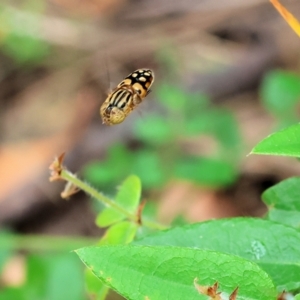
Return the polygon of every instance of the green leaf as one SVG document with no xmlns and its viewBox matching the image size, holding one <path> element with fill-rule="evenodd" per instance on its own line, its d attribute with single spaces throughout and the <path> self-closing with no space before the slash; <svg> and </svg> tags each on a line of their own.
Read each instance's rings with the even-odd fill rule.
<svg viewBox="0 0 300 300">
<path fill-rule="evenodd" d="M 127 148 L 120 144 L 116 144 L 108 149 L 107 157 L 105 161 L 99 162 L 93 162 L 88 164 L 84 167 L 83 172 L 84 176 L 89 183 L 96 186 L 100 186 L 111 187 L 115 186 L 116 182 L 121 180 L 127 175 L 128 171 L 131 167 L 134 158 L 131 152 Z"/>
<path fill-rule="evenodd" d="M 202 118 L 207 112 L 210 108 L 210 101 L 207 95 L 196 93 L 189 93 L 187 94 L 188 102 L 187 101 L 186 104 L 182 113 L 189 119 L 191 117 L 198 116 L 198 118 Z"/>
<path fill-rule="evenodd" d="M 109 290 L 109 288 L 105 285 L 94 275 L 90 269 L 86 269 L 85 274 L 85 280 L 87 292 L 89 293 L 91 299 L 104 300 L 105 300 Z"/>
<path fill-rule="evenodd" d="M 293 300 L 300 300 L 300 294 L 297 294 L 294 298 Z"/>
<path fill-rule="evenodd" d="M 300 270 L 300 247 L 295 245 L 300 245 L 300 232 L 294 229 L 281 224 L 266 220 L 250 218 L 236 218 L 228 219 L 216 220 L 190 225 L 175 228 L 152 235 L 135 242 L 136 244 L 161 246 L 168 245 L 218 251 L 239 256 L 256 263 L 268 273 L 279 290 L 290 288 L 295 289 L 300 288 L 300 282 L 299 278 Z"/>
<path fill-rule="evenodd" d="M 173 219 L 171 224 L 173 228 L 174 227 L 177 226 L 181 226 L 185 225 L 189 223 L 185 218 L 183 215 L 179 215 L 174 219 Z"/>
<path fill-rule="evenodd" d="M 139 139 L 145 143 L 156 146 L 162 145 L 167 143 L 175 137 L 173 132 L 172 125 L 166 119 L 156 115 L 150 115 L 146 118 L 137 120 L 134 129 L 134 135 Z"/>
<path fill-rule="evenodd" d="M 269 209 L 268 215 L 268 219 L 275 221 L 292 226 L 300 230 L 300 201 L 299 203 L 300 195 L 300 177 L 294 177 L 283 181 L 276 185 L 268 189 L 262 194 L 262 198 L 264 202 L 265 202 Z"/>
<path fill-rule="evenodd" d="M 50 300 L 66 300 L 64 299 L 80 300 L 84 300 L 84 289 L 82 271 L 82 267 L 73 252 L 68 254 L 50 255 L 31 255 L 27 260 L 27 279 L 23 286 L 15 288 L 7 288 L 0 292 L 0 299 L 11 300 L 39 300 L 43 299 Z"/>
<path fill-rule="evenodd" d="M 100 162 L 96 161 L 90 163 L 86 165 L 85 166 L 83 170 L 84 178 L 91 184 L 97 186 L 109 184 L 117 179 L 117 175 L 114 168 L 109 167 L 109 164 L 106 162 Z"/>
<path fill-rule="evenodd" d="M 166 84 L 160 84 L 156 90 L 157 95 L 160 100 L 160 103 L 165 106 L 168 110 L 175 111 L 181 111 L 186 104 L 187 101 L 189 101 L 187 93 L 181 89 L 175 86 Z"/>
<path fill-rule="evenodd" d="M 181 115 L 186 116 L 184 117 L 189 117 L 196 114 L 199 116 L 199 111 L 201 115 L 202 110 L 208 107 L 209 101 L 205 95 L 201 94 L 189 93 L 182 89 L 177 86 L 166 84 L 160 84 L 156 90 L 157 97 L 159 98 L 161 104 L 170 112 L 177 117 Z"/>
<path fill-rule="evenodd" d="M 252 150 L 250 154 L 278 155 L 285 156 L 300 157 L 300 138 L 299 140 L 300 132 L 300 124 L 296 124 L 280 131 L 272 134 L 257 144 Z"/>
<path fill-rule="evenodd" d="M 276 299 L 276 291 L 272 282 L 266 273 L 253 263 L 238 257 L 218 252 L 188 248 L 172 247 L 153 247 L 133 245 L 128 245 L 124 246 L 114 246 L 90 247 L 77 250 L 76 252 L 82 260 L 92 272 L 106 284 L 128 299 L 134 300 L 137 299 L 187 299 L 191 300 L 207 299 L 207 296 L 201 295 L 196 289 L 193 282 L 197 278 L 200 285 L 211 285 L 218 281 L 220 286 L 220 290 L 228 295 L 239 285 L 239 290 L 238 295 L 240 299 L 256 299 L 265 300 Z"/>
<path fill-rule="evenodd" d="M 124 221 L 111 226 L 107 230 L 105 234 L 102 238 L 99 243 L 99 245 L 107 245 L 124 244 L 132 242 L 135 236 L 137 231 L 138 225 L 128 221 Z"/>
<path fill-rule="evenodd" d="M 0 275 L 2 270 L 2 269 L 7 261 L 11 256 L 13 254 L 12 250 L 13 246 L 13 243 L 10 238 L 10 234 L 4 230 L 0 232 Z M 2 245 L 4 245 L 6 246 L 2 248 Z"/>
<path fill-rule="evenodd" d="M 263 103 L 268 110 L 272 113 L 278 117 L 286 118 L 295 116 L 296 111 L 295 108 L 300 99 L 300 76 L 295 74 L 289 73 L 285 71 L 272 71 L 266 75 L 263 81 L 261 88 L 261 94 Z"/>
<path fill-rule="evenodd" d="M 28 280 L 27 284 L 30 289 L 27 293 L 34 295 L 36 295 L 30 299 L 64 300 L 67 299 L 80 300 L 84 300 L 84 291 L 82 269 L 76 260 L 73 253 L 67 253 L 69 254 L 46 256 L 31 256 L 28 261 Z"/>
<path fill-rule="evenodd" d="M 0 299 L 11 300 L 38 300 L 38 298 L 33 298 L 30 294 L 26 289 L 27 288 L 5 287 L 0 290 Z"/>
<path fill-rule="evenodd" d="M 282 210 L 273 208 L 274 209 L 270 209 L 266 216 L 267 219 L 269 220 L 278 222 L 295 228 L 299 230 L 300 228 L 300 213 L 295 211 L 296 212 Z"/>
<path fill-rule="evenodd" d="M 97 226 L 102 227 L 107 227 L 120 221 L 124 219 L 125 219 L 126 216 L 120 212 L 114 209 L 114 208 L 109 207 L 104 209 L 97 215 L 96 222 Z"/>
<path fill-rule="evenodd" d="M 210 115 L 212 122 L 212 133 L 222 146 L 226 149 L 232 150 L 226 155 L 234 153 L 234 157 L 236 161 L 238 151 L 241 146 L 241 136 L 239 130 L 239 126 L 236 119 L 232 113 L 226 110 L 222 109 L 213 109 Z M 234 152 L 233 149 L 237 149 Z"/>
<path fill-rule="evenodd" d="M 158 152 L 147 150 L 141 150 L 136 152 L 135 153 L 135 159 L 132 165 L 132 173 L 138 175 L 141 180 L 142 185 L 145 189 L 156 188 L 163 186 L 167 179 L 165 170 L 163 169 L 163 165 Z"/>
<path fill-rule="evenodd" d="M 235 180 L 237 175 L 235 170 L 232 165 L 226 162 L 215 159 L 210 158 L 198 157 L 187 157 L 177 161 L 175 168 L 175 176 L 179 178 L 189 180 L 202 185 L 211 186 L 222 186 L 230 184 Z"/>
<path fill-rule="evenodd" d="M 118 192 L 116 196 L 115 201 L 118 203 L 128 211 L 131 213 L 135 213 L 137 208 L 138 207 L 141 195 L 141 183 L 140 178 L 134 175 L 131 175 L 125 180 L 119 188 Z"/>
<path fill-rule="evenodd" d="M 12 58 L 18 63 L 31 65 L 39 62 L 49 54 L 50 50 L 50 45 L 38 37 L 42 29 L 42 18 L 39 18 L 28 12 L 26 8 L 27 5 L 22 5 L 24 10 L 18 9 L 17 11 L 13 6 L 5 5 L 0 5 L 0 17 L 1 23 L 0 25 L 1 37 L 0 41 L 1 45 L 1 50 Z M 34 10 L 41 14 L 43 7 L 39 5 Z M 25 2 L 29 5 L 29 0 Z"/>
<path fill-rule="evenodd" d="M 7 53 L 11 57 L 19 63 L 38 63 L 43 59 L 50 53 L 50 49 L 48 44 L 41 40 L 35 38 L 28 35 L 22 35 L 19 33 L 10 33 L 4 40 L 2 45 L 3 49 L 3 52 Z"/>
<path fill-rule="evenodd" d="M 196 115 L 192 118 L 188 118 L 186 125 L 185 132 L 190 135 L 191 134 L 195 134 L 204 133 L 212 135 L 216 138 L 219 143 L 225 146 L 231 148 L 241 144 L 240 143 L 241 138 L 237 122 L 232 113 L 226 110 L 222 109 L 207 109 L 204 114 L 200 116 Z"/>
<path fill-rule="evenodd" d="M 209 118 L 208 119 L 206 114 L 205 114 L 201 116 L 198 115 L 190 116 L 186 121 L 183 128 L 183 134 L 186 136 L 197 136 L 200 134 L 202 134 L 207 133 L 209 124 L 209 123 L 213 121 Z"/>
<path fill-rule="evenodd" d="M 135 213 L 139 204 L 140 199 L 141 195 L 141 182 L 139 178 L 135 175 L 131 175 L 125 180 L 119 188 L 118 192 L 116 196 L 115 201 L 119 204 L 129 212 L 131 213 Z M 106 227 L 111 225 L 124 219 L 126 216 L 113 208 L 109 207 L 100 212 L 96 220 L 96 224 L 100 227 Z"/>
</svg>

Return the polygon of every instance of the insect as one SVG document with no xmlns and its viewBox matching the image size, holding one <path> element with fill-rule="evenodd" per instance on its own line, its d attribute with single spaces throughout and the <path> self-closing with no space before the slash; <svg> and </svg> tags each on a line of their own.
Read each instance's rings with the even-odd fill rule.
<svg viewBox="0 0 300 300">
<path fill-rule="evenodd" d="M 121 123 L 128 115 L 149 93 L 154 80 L 154 74 L 152 70 L 148 69 L 138 69 L 132 73 L 127 76 L 108 96 L 102 105 L 100 109 L 100 114 L 102 118 L 104 124 L 109 125 L 113 125 Z"/>
</svg>

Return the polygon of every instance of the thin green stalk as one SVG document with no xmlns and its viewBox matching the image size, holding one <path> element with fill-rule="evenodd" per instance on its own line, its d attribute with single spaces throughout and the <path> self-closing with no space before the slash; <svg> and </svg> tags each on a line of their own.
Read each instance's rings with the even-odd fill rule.
<svg viewBox="0 0 300 300">
<path fill-rule="evenodd" d="M 105 196 L 94 188 L 92 187 L 75 176 L 70 172 L 64 169 L 61 172 L 60 177 L 76 186 L 94 198 L 108 206 L 113 208 L 123 214 L 130 220 L 134 222 L 137 222 L 137 216 L 128 212 L 128 211 L 109 198 Z M 167 228 L 169 228 L 165 226 L 154 222 L 143 220 L 143 225 L 144 225 L 149 228 L 158 230 L 162 230 Z"/>
<path fill-rule="evenodd" d="M 111 207 L 123 214 L 128 218 L 133 221 L 136 221 L 136 216 L 130 213 L 122 207 L 118 205 L 118 204 L 102 194 L 88 184 L 82 181 L 75 176 L 70 172 L 66 170 L 62 170 L 61 175 L 60 173 L 61 178 L 65 179 L 66 181 L 70 182 L 88 194 L 92 197 L 103 203 L 107 206 Z"/>
<path fill-rule="evenodd" d="M 142 220 L 142 224 L 147 227 L 151 229 L 158 230 L 164 230 L 169 228 L 169 227 L 155 222 L 144 220 Z"/>
<path fill-rule="evenodd" d="M 49 252 L 53 251 L 64 252 L 69 251 L 90 245 L 96 244 L 99 240 L 99 238 L 70 237 L 64 236 L 58 236 L 36 235 L 21 235 L 6 233 L 2 233 L 0 237 L 0 250 L 19 250 L 21 249 L 29 251 L 40 251 L 44 252 L 49 251 Z"/>
</svg>

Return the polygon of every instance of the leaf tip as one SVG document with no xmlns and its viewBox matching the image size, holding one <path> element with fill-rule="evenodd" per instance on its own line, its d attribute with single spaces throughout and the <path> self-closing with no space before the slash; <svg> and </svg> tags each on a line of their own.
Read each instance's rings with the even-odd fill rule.
<svg viewBox="0 0 300 300">
<path fill-rule="evenodd" d="M 253 152 L 253 149 L 245 156 L 248 157 L 253 154 L 255 154 L 255 152 Z"/>
</svg>

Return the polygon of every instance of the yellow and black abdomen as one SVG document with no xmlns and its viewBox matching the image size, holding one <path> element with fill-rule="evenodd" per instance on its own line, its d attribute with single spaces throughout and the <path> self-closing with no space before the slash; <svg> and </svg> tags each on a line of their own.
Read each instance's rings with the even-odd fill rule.
<svg viewBox="0 0 300 300">
<path fill-rule="evenodd" d="M 125 109 L 128 105 L 133 95 L 132 91 L 126 88 L 121 88 L 123 89 L 117 89 L 112 93 L 111 93 L 109 101 L 111 107 L 116 107 L 120 109 Z"/>
<path fill-rule="evenodd" d="M 132 73 L 127 76 L 107 98 L 100 108 L 100 114 L 104 123 L 108 125 L 112 125 L 121 123 L 127 116 L 147 95 L 154 80 L 154 74 L 151 70 L 147 69 L 138 69 Z"/>
</svg>

